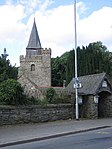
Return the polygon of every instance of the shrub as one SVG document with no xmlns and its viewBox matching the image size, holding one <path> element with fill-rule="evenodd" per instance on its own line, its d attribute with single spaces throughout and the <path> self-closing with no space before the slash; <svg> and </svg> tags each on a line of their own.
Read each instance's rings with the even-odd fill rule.
<svg viewBox="0 0 112 149">
<path fill-rule="evenodd" d="M 40 100 L 33 97 L 33 96 L 31 97 L 26 97 L 25 105 L 38 105 L 42 102 Z"/>
<path fill-rule="evenodd" d="M 67 95 L 67 93 L 66 92 L 62 92 L 61 94 L 61 92 L 58 94 L 56 94 L 56 92 L 54 88 L 48 88 L 46 92 L 46 98 L 49 104 L 50 103 L 54 104 L 65 103 L 71 103 L 71 97 Z"/>
<path fill-rule="evenodd" d="M 61 103 L 71 103 L 71 98 L 66 94 L 61 94 L 60 98 L 59 98 Z"/>
<path fill-rule="evenodd" d="M 1 84 L 0 82 L 0 100 L 1 104 L 2 102 L 7 104 L 9 105 L 13 105 L 24 104 L 25 102 L 25 98 L 26 100 L 24 93 L 22 92 L 24 92 L 22 87 L 21 87 L 20 83 L 13 79 L 9 79 L 5 81 L 4 80 Z"/>
<path fill-rule="evenodd" d="M 64 92 L 60 94 L 55 97 L 53 101 L 54 104 L 63 103 L 71 103 L 71 98 Z"/>
<path fill-rule="evenodd" d="M 52 103 L 53 100 L 55 95 L 56 95 L 56 93 L 54 89 L 52 88 L 48 88 L 46 92 L 46 98 L 50 104 L 51 103 Z"/>
</svg>

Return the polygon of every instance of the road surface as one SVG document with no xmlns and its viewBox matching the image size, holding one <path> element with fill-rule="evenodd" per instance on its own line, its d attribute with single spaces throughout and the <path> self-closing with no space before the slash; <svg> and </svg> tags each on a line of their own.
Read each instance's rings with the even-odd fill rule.
<svg viewBox="0 0 112 149">
<path fill-rule="evenodd" d="M 112 149 L 112 129 L 111 127 L 109 128 L 101 129 L 93 131 L 86 132 L 72 135 L 70 135 L 62 137 L 55 138 L 43 140 L 41 141 L 32 142 L 23 144 L 16 145 L 5 147 L 2 148 L 5 149 Z"/>
</svg>

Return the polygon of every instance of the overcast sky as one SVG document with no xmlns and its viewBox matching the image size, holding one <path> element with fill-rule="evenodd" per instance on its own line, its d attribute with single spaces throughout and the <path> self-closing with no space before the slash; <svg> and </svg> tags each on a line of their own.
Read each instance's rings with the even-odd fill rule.
<svg viewBox="0 0 112 149">
<path fill-rule="evenodd" d="M 43 48 L 52 48 L 52 57 L 61 56 L 64 52 L 72 50 L 74 47 L 74 9 L 73 5 L 75 0 L 0 0 L 0 54 L 2 54 L 5 47 L 12 65 L 17 64 L 15 65 L 19 66 L 19 56 L 25 54 L 26 49 L 31 31 L 34 20 L 34 16 L 35 18 L 37 27 L 40 38 L 41 43 Z M 78 46 L 87 45 L 92 42 L 102 41 L 105 46 L 107 46 L 108 50 L 112 52 L 112 0 L 77 0 L 77 37 L 78 41 L 77 42 Z"/>
</svg>

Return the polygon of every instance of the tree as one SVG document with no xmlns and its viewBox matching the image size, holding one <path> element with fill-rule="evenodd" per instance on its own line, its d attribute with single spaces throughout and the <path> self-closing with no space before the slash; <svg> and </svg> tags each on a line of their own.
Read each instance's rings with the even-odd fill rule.
<svg viewBox="0 0 112 149">
<path fill-rule="evenodd" d="M 67 62 L 66 69 L 66 84 L 67 84 L 71 81 L 75 74 L 75 63 L 74 50 L 71 50 L 69 53 L 67 60 L 66 64 Z"/>
<path fill-rule="evenodd" d="M 91 43 L 87 46 L 86 47 L 82 46 L 82 48 L 78 47 L 77 48 L 77 60 L 78 72 L 78 76 L 86 75 L 91 74 L 106 72 L 111 78 L 112 74 L 112 53 L 108 51 L 108 49 L 101 43 L 103 42 L 97 41 L 99 42 L 95 42 Z M 75 70 L 74 71 L 75 67 L 74 61 L 75 62 L 74 50 L 72 50 L 69 52 L 64 53 L 61 57 L 54 58 L 53 57 L 51 62 L 52 66 L 52 85 L 55 86 L 62 86 L 63 82 L 63 80 L 66 80 L 66 85 L 71 81 L 74 76 Z"/>
<path fill-rule="evenodd" d="M 91 74 L 105 72 L 108 74 L 111 72 L 112 68 L 112 54 L 107 50 L 106 46 L 103 45 L 102 42 L 92 42 L 94 43 L 90 43 L 89 45 L 85 47 L 83 45 L 82 50 L 79 46 L 78 51 L 78 76 Z"/>
<path fill-rule="evenodd" d="M 0 57 L 0 82 L 1 82 L 5 80 L 13 78 L 11 79 L 17 79 L 18 68 L 16 68 L 16 67 L 11 65 L 10 62 L 10 61 Z"/>
<path fill-rule="evenodd" d="M 67 61 L 69 54 L 68 53 L 70 52 L 68 52 L 64 53 L 61 57 L 52 58 L 51 61 L 51 65 L 52 73 L 51 71 L 52 77 L 52 86 L 63 86 L 63 80 L 66 80 L 66 69 Z"/>
<path fill-rule="evenodd" d="M 52 103 L 53 100 L 55 95 L 56 95 L 55 89 L 53 88 L 48 88 L 46 92 L 46 97 L 49 103 Z"/>
<path fill-rule="evenodd" d="M 5 103 L 9 105 L 15 105 L 24 104 L 25 102 L 25 97 L 23 92 L 24 92 L 22 87 L 21 86 L 19 82 L 13 79 L 10 79 L 6 80 L 1 83 L 0 84 L 0 101 L 1 103 Z"/>
</svg>

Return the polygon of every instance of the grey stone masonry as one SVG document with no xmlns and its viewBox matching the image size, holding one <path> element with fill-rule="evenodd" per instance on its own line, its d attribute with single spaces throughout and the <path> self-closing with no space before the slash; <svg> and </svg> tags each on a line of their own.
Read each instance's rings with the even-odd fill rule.
<svg viewBox="0 0 112 149">
<path fill-rule="evenodd" d="M 20 56 L 20 67 L 18 73 L 18 80 L 20 79 L 22 75 L 26 76 L 28 78 L 36 85 L 42 87 L 40 86 L 46 87 L 50 87 L 51 85 L 51 50 L 49 49 L 43 50 L 42 48 L 42 55 L 38 55 L 29 57 Z M 31 67 L 33 64 L 35 68 L 34 67 L 35 71 L 34 69 L 32 72 Z M 20 82 L 21 84 L 24 82 Z"/>
<path fill-rule="evenodd" d="M 24 86 L 25 93 L 31 97 L 31 96 L 35 96 L 37 94 L 37 92 L 40 94 L 36 96 L 37 97 L 40 96 L 41 92 L 38 90 L 35 95 L 34 90 L 39 87 L 51 87 L 51 51 L 50 47 L 48 50 L 47 48 L 43 49 L 41 46 L 41 44 L 38 33 L 35 20 L 34 18 L 34 22 L 31 33 L 27 48 L 26 49 L 26 54 L 25 56 L 23 55 L 20 56 L 20 66 L 18 70 L 18 80 L 20 83 L 23 88 Z M 43 96 L 43 94 L 41 97 L 42 100 Z M 33 93 L 32 91 L 33 88 Z"/>
<path fill-rule="evenodd" d="M 69 119 L 72 118 L 72 110 L 71 106 L 73 106 L 70 104 L 61 104 L 57 105 L 53 105 L 39 106 L 40 105 L 36 106 L 28 106 L 14 107 L 0 108 L 0 125 L 18 124 L 28 123 L 32 123 L 32 122 L 34 123 L 50 121 L 59 120 Z"/>
</svg>

